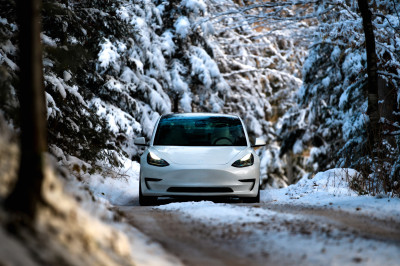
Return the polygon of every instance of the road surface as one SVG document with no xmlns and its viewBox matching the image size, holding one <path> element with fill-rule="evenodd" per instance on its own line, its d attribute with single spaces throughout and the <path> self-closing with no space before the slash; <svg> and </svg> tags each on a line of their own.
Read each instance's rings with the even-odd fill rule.
<svg viewBox="0 0 400 266">
<path fill-rule="evenodd" d="M 209 202 L 207 206 L 200 203 L 194 203 L 188 209 L 184 206 L 174 210 L 137 206 L 136 201 L 134 206 L 121 206 L 116 208 L 123 212 L 128 222 L 144 233 L 151 239 L 161 244 L 165 250 L 179 258 L 184 265 L 339 265 L 400 265 L 400 221 L 378 219 L 377 217 L 372 218 L 355 210 L 351 214 L 329 206 L 324 207 L 306 206 L 295 206 L 273 202 L 265 202 L 258 204 L 245 204 L 233 201 L 228 203 L 218 203 Z M 168 200 L 160 201 L 161 206 L 176 201 Z M 208 210 L 218 210 L 215 215 L 208 213 Z"/>
</svg>

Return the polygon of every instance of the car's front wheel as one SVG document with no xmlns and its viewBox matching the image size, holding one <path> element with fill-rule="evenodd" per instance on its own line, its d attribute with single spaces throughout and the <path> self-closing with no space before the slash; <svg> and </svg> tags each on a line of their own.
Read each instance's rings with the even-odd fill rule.
<svg viewBox="0 0 400 266">
<path fill-rule="evenodd" d="M 157 201 L 157 197 L 155 196 L 144 196 L 142 193 L 141 183 L 139 180 L 139 204 L 142 206 L 150 206 L 155 205 Z"/>
</svg>

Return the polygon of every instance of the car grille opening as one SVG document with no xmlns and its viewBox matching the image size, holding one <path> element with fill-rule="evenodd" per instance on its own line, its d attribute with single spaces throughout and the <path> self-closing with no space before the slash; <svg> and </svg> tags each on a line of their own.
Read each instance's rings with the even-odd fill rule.
<svg viewBox="0 0 400 266">
<path fill-rule="evenodd" d="M 150 191 L 151 187 L 149 186 L 149 182 L 158 182 L 162 180 L 163 179 L 155 178 L 150 178 L 146 177 L 145 180 L 145 184 L 148 190 L 149 189 Z"/>
<path fill-rule="evenodd" d="M 192 193 L 219 193 L 228 192 L 232 192 L 234 191 L 230 188 L 224 187 L 171 187 L 169 188 L 168 188 L 167 192 L 178 192 L 183 193 L 181 192 Z"/>
<path fill-rule="evenodd" d="M 256 179 L 243 179 L 238 181 L 246 183 L 252 183 L 250 190 L 250 191 L 254 189 L 252 188 L 254 188 Z"/>
</svg>

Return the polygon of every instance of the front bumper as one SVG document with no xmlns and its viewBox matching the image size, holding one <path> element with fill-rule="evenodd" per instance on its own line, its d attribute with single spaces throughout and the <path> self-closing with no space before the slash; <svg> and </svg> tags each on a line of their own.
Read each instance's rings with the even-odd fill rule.
<svg viewBox="0 0 400 266">
<path fill-rule="evenodd" d="M 230 165 L 209 165 L 205 166 L 199 165 L 177 165 L 171 164 L 165 167 L 161 167 L 153 166 L 144 161 L 141 165 L 140 179 L 143 196 L 169 196 L 173 197 L 178 196 L 201 196 L 210 197 L 215 196 L 238 197 L 256 197 L 258 192 L 259 184 L 259 164 L 256 163 L 250 167 L 237 168 Z"/>
</svg>

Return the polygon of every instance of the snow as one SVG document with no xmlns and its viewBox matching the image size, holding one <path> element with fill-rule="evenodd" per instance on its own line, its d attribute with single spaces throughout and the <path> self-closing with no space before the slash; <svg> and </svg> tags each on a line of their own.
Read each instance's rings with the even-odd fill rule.
<svg viewBox="0 0 400 266">
<path fill-rule="evenodd" d="M 72 76 L 72 73 L 69 71 L 64 71 L 63 74 L 63 78 L 65 82 L 69 82 L 67 81 L 71 80 Z"/>
<path fill-rule="evenodd" d="M 110 204 L 115 205 L 126 205 L 132 203 L 132 201 L 138 197 L 138 185 L 139 175 L 138 175 L 140 167 L 138 163 L 125 158 L 122 159 L 123 166 L 119 170 L 119 172 L 115 173 L 114 172 L 114 176 L 106 175 L 102 175 L 98 174 L 92 175 L 84 181 L 88 186 L 93 193 L 96 198 L 103 198 L 107 200 Z"/>
<path fill-rule="evenodd" d="M 6 42 L 1 45 L 1 48 L 4 52 L 8 54 L 15 55 L 15 53 L 17 50 L 17 49 L 12 43 L 10 40 L 7 40 Z"/>
<path fill-rule="evenodd" d="M 183 78 L 181 75 L 181 73 L 186 73 L 187 71 L 187 69 L 178 61 L 174 61 L 172 67 L 171 71 L 172 89 L 178 92 L 178 93 L 182 93 L 188 91 L 188 86 L 186 82 L 184 82 Z"/>
<path fill-rule="evenodd" d="M 61 113 L 60 109 L 57 107 L 55 102 L 51 95 L 49 93 L 45 92 L 46 105 L 47 109 L 47 120 L 50 117 L 56 117 L 58 113 L 59 114 Z"/>
<path fill-rule="evenodd" d="M 118 17 L 125 21 L 129 21 L 129 17 L 130 18 L 128 10 L 123 6 L 121 6 L 117 11 L 117 13 L 116 11 Z"/>
<path fill-rule="evenodd" d="M 8 24 L 8 23 L 7 19 L 0 17 L 0 23 L 4 25 Z"/>
<path fill-rule="evenodd" d="M 18 71 L 19 69 L 19 67 L 11 60 L 5 55 L 2 55 L 0 52 L 0 62 L 3 61 L 5 61 L 10 68 L 15 71 Z"/>
<path fill-rule="evenodd" d="M 46 35 L 43 33 L 41 33 L 41 39 L 44 45 L 45 45 L 55 48 L 53 47 L 57 47 L 57 45 L 56 40 L 54 40 L 50 37 Z"/>
<path fill-rule="evenodd" d="M 106 246 L 110 245 L 117 255 L 132 259 L 134 265 L 149 265 L 153 266 L 164 265 L 183 265 L 177 258 L 165 251 L 159 243 L 155 242 L 127 222 L 116 218 L 115 214 L 112 208 L 116 206 L 137 204 L 138 192 L 138 184 L 139 164 L 123 156 L 117 155 L 117 159 L 122 163 L 122 167 L 118 168 L 110 166 L 105 162 L 101 162 L 101 167 L 106 168 L 100 173 L 89 174 L 90 165 L 76 157 L 65 155 L 61 149 L 54 145 L 49 148 L 59 161 L 59 164 L 71 170 L 66 172 L 68 182 L 64 184 L 66 191 L 78 199 L 80 207 L 75 209 L 73 212 L 77 217 L 78 226 L 86 238 L 91 237 L 96 241 L 96 245 Z M 57 208 L 66 210 L 77 204 L 63 198 Z M 52 202 L 57 201 L 61 195 L 56 195 L 59 197 L 52 197 Z M 41 217 L 43 224 L 46 224 L 45 217 Z M 106 265 L 113 265 L 115 264 L 105 261 Z M 81 178 L 80 182 L 73 176 Z"/>
<path fill-rule="evenodd" d="M 192 110 L 191 104 L 192 100 L 188 93 L 185 92 L 182 97 L 180 101 L 179 102 L 182 107 L 182 108 L 184 111 L 185 112 L 191 112 Z"/>
<path fill-rule="evenodd" d="M 364 215 L 370 219 L 400 221 L 400 199 L 380 195 L 376 197 L 368 196 L 359 196 L 349 188 L 349 180 L 360 173 L 352 169 L 332 169 L 325 172 L 320 172 L 313 179 L 304 178 L 294 185 L 280 189 L 267 189 L 261 191 L 261 204 L 242 205 L 238 204 L 216 203 L 208 201 L 172 203 L 152 208 L 162 211 L 178 213 L 182 219 L 188 223 L 199 223 L 212 228 L 213 235 L 222 235 L 229 234 L 229 239 L 234 239 L 235 243 L 243 242 L 243 251 L 252 256 L 256 256 L 257 252 L 270 254 L 275 257 L 287 256 L 287 259 L 297 265 L 355 265 L 359 259 L 365 265 L 398 264 L 399 250 L 398 246 L 389 242 L 366 237 L 352 237 L 345 229 L 332 228 L 328 221 L 310 213 L 303 213 L 275 211 L 273 206 L 285 208 L 298 207 L 302 210 L 306 209 L 313 210 L 340 211 L 342 215 Z M 252 246 L 257 245 L 256 252 Z"/>
<path fill-rule="evenodd" d="M 103 102 L 98 98 L 93 98 L 91 102 L 90 101 L 90 106 L 94 107 L 97 111 L 96 113 L 100 116 L 106 119 L 108 125 L 110 130 L 115 133 L 124 133 L 129 138 L 133 138 L 135 133 L 140 132 L 142 128 L 140 124 L 131 116 L 125 112 L 124 113 L 121 109 L 107 103 Z"/>
<path fill-rule="evenodd" d="M 193 53 L 193 57 L 198 58 L 203 66 L 205 72 L 207 69 L 211 78 L 216 78 L 220 76 L 220 72 L 218 67 L 216 63 L 205 50 L 200 47 L 195 46 L 191 46 L 189 50 Z M 201 72 L 200 67 L 193 64 L 192 68 L 197 68 L 197 69 L 193 71 L 197 72 Z"/>
<path fill-rule="evenodd" d="M 210 35 L 214 35 L 215 34 L 215 30 L 211 22 L 205 22 L 201 24 L 201 27 L 204 35 L 206 36 Z"/>
<path fill-rule="evenodd" d="M 326 88 L 328 88 L 330 84 L 330 79 L 328 75 L 327 77 L 325 77 L 322 81 L 322 85 Z"/>
<path fill-rule="evenodd" d="M 111 43 L 109 39 L 104 39 L 104 43 L 100 44 L 101 49 L 98 55 L 98 59 L 102 68 L 107 68 L 111 65 L 113 67 L 118 71 L 119 71 L 119 65 L 117 61 L 118 60 L 120 56 L 116 47 Z"/>
<path fill-rule="evenodd" d="M 151 109 L 149 105 L 141 105 L 142 115 L 140 122 L 140 126 L 141 124 L 143 134 L 147 137 L 150 138 L 153 132 L 154 126 L 156 122 L 160 116 L 159 114 L 155 112 L 151 113 Z"/>
<path fill-rule="evenodd" d="M 296 140 L 295 145 L 294 143 L 292 150 L 293 148 L 293 153 L 296 154 L 300 154 L 303 150 L 303 144 L 301 139 L 297 139 L 299 140 Z"/>
<path fill-rule="evenodd" d="M 191 75 L 194 76 L 198 76 L 200 80 L 206 89 L 210 89 L 214 79 L 220 78 L 221 74 L 220 73 L 217 65 L 214 60 L 212 60 L 210 56 L 201 47 L 191 46 L 189 51 L 191 52 L 190 61 L 192 70 Z"/>
<path fill-rule="evenodd" d="M 281 119 L 271 122 L 275 114 L 285 113 L 294 103 L 293 93 L 301 84 L 301 65 L 307 53 L 304 45 L 294 42 L 291 33 L 293 29 L 282 30 L 280 25 L 271 23 L 270 28 L 258 34 L 243 22 L 244 14 L 228 18 L 229 24 L 215 16 L 219 12 L 224 12 L 234 6 L 232 1 L 183 0 L 173 7 L 174 14 L 165 14 L 170 10 L 168 1 L 158 1 L 159 6 L 154 6 L 154 1 L 144 0 L 131 2 L 123 0 L 107 7 L 114 12 L 100 10 L 101 6 L 83 10 L 89 19 L 89 24 L 70 7 L 71 16 L 59 17 L 60 27 L 66 33 L 67 46 L 77 46 L 89 51 L 98 51 L 96 66 L 93 70 L 86 69 L 89 82 L 79 84 L 77 74 L 61 66 L 57 57 L 51 53 L 45 53 L 43 61 L 45 69 L 47 116 L 51 123 L 60 122 L 58 128 L 67 127 L 80 134 L 84 134 L 73 114 L 66 113 L 64 107 L 83 112 L 87 106 L 95 109 L 93 114 L 105 120 L 111 132 L 105 142 L 111 146 L 117 142 L 115 135 L 125 139 L 119 151 L 103 150 L 123 165 L 119 168 L 110 166 L 106 161 L 94 162 L 107 169 L 100 173 L 89 173 L 96 167 L 68 154 L 52 143 L 50 149 L 61 165 L 74 169 L 74 175 L 82 181 L 83 190 L 88 189 L 96 202 L 85 201 L 82 205 L 101 217 L 111 217 L 111 206 L 132 204 L 137 198 L 138 176 L 138 164 L 127 158 L 139 155 L 131 140 L 140 134 L 149 137 L 160 114 L 171 112 L 171 99 L 176 96 L 179 103 L 179 111 L 189 112 L 201 110 L 236 113 L 244 117 L 252 135 L 263 136 L 270 142 L 268 148 L 260 150 L 262 166 L 262 177 L 269 182 L 268 186 L 285 186 L 285 160 L 279 158 L 280 145 L 274 137 L 281 135 L 279 129 L 283 127 Z M 333 31 L 320 32 L 325 44 L 332 45 L 333 50 L 326 56 L 320 51 L 310 54 L 304 65 L 303 72 L 304 76 L 320 66 L 314 63 L 322 55 L 338 69 L 326 68 L 311 79 L 320 85 L 311 88 L 301 87 L 300 97 L 306 102 L 311 102 L 307 110 L 292 108 L 300 115 L 295 119 L 288 115 L 288 119 L 303 128 L 313 128 L 312 121 L 330 121 L 331 126 L 341 122 L 337 127 L 346 139 L 358 134 L 365 123 L 366 102 L 355 109 L 334 117 L 331 113 L 325 114 L 333 120 L 318 117 L 310 109 L 315 108 L 319 111 L 334 106 L 346 109 L 358 95 L 352 86 L 356 76 L 347 74 L 365 72 L 365 55 L 358 47 L 364 42 L 359 37 L 360 17 L 356 16 L 348 23 L 332 23 Z M 398 215 L 398 199 L 384 197 L 358 196 L 348 188 L 348 174 L 357 174 L 350 170 L 343 176 L 338 169 L 320 173 L 313 179 L 302 178 L 298 184 L 282 189 L 270 189 L 262 192 L 262 201 L 267 204 L 289 204 L 305 206 L 337 206 L 350 212 L 357 208 L 369 215 L 383 216 Z M 208 202 L 192 203 L 175 203 L 161 207 L 171 211 L 184 212 L 198 219 L 220 224 L 231 224 L 239 221 L 260 222 L 262 216 L 267 219 L 276 214 L 268 210 Z M 386 14 L 387 19 L 376 18 L 374 23 L 376 29 L 378 56 L 396 58 L 400 40 L 388 23 L 399 26 L 398 16 Z M 6 30 L 16 31 L 16 25 L 1 17 L 0 24 L 5 26 L 0 48 L 0 59 L 7 77 L 14 77 L 18 68 L 14 61 L 16 57 L 15 32 L 7 35 Z M 326 146 L 309 148 L 307 142 L 297 139 L 292 149 L 295 154 L 307 154 L 303 150 L 310 149 L 310 157 L 303 159 L 316 169 L 324 166 L 316 160 L 326 154 Z M 42 43 L 59 50 L 60 37 L 47 29 L 41 36 Z M 106 28 L 96 35 L 89 26 L 99 19 Z M 356 32 L 347 39 L 351 46 L 345 45 L 338 39 L 349 30 Z M 332 95 L 326 98 L 320 94 L 327 88 L 334 88 L 339 97 Z M 60 132 L 55 132 L 66 148 L 69 137 Z M 331 136 L 329 128 L 322 124 L 323 136 L 327 141 Z M 354 9 L 341 10 L 340 16 L 354 16 Z M 387 68 L 394 68 L 398 62 L 394 59 L 388 62 Z M 302 98 L 311 92 L 313 100 Z M 232 29 L 232 23 L 243 26 Z M 396 100 L 400 105 L 400 89 Z M 342 1 L 337 1 L 341 6 L 347 4 Z M 321 5 L 321 13 L 327 9 Z M 319 30 L 327 30 L 323 24 Z M 88 134 L 81 139 L 93 137 Z M 296 15 L 292 10 L 286 10 L 291 14 Z M 73 28 L 77 28 L 78 34 L 74 33 Z M 219 20 L 207 20 L 212 17 Z"/>
<path fill-rule="evenodd" d="M 339 208 L 343 211 L 347 211 L 351 213 L 358 209 L 359 213 L 363 213 L 371 217 L 383 218 L 383 219 L 391 217 L 400 220 L 400 198 L 391 198 L 381 195 L 375 196 L 359 195 L 349 188 L 349 181 L 353 178 L 360 174 L 356 170 L 350 169 L 338 168 L 319 173 L 312 179 L 303 178 L 296 184 L 280 189 L 269 189 L 261 192 L 261 201 L 276 204 L 285 204 L 307 206 L 320 206 L 335 208 Z"/>
<path fill-rule="evenodd" d="M 337 46 L 335 46 L 335 47 L 331 54 L 331 57 L 330 57 L 333 62 L 334 62 L 339 59 L 339 57 L 341 53 L 341 49 Z"/>
<path fill-rule="evenodd" d="M 132 69 L 128 67 L 124 67 L 123 71 L 120 77 L 121 81 L 125 82 L 126 83 L 135 83 L 135 84 L 139 83 L 138 77 L 136 75 L 132 70 Z"/>
<path fill-rule="evenodd" d="M 45 80 L 52 84 L 53 85 L 52 88 L 55 92 L 58 92 L 61 96 L 61 97 L 65 99 L 67 95 L 66 91 L 63 84 L 62 84 L 61 80 L 56 77 L 56 76 L 52 74 L 53 75 L 45 75 Z"/>
<path fill-rule="evenodd" d="M 165 101 L 165 100 L 168 96 L 165 95 L 162 90 L 157 90 L 159 91 L 152 90 L 149 95 L 150 103 L 151 106 L 153 110 L 157 110 L 159 113 L 164 114 L 169 113 L 171 109 L 170 103 Z M 152 81 L 156 82 L 153 84 L 159 85 L 155 80 Z"/>
<path fill-rule="evenodd" d="M 348 138 L 353 135 L 355 135 L 358 130 L 359 132 L 361 128 L 362 129 L 366 128 L 366 126 L 369 120 L 369 118 L 366 114 L 367 106 L 367 102 L 365 102 L 360 108 L 360 110 L 365 112 L 355 114 L 354 116 L 348 119 L 344 122 L 342 127 L 343 135 L 344 137 Z"/>
<path fill-rule="evenodd" d="M 203 0 L 183 0 L 181 3 L 181 5 L 185 7 L 196 15 L 199 15 L 200 12 L 204 14 L 205 12 L 206 14 L 206 9 L 207 7 Z"/>
<path fill-rule="evenodd" d="M 343 63 L 342 68 L 343 72 L 356 73 L 360 73 L 363 68 L 362 63 L 361 63 L 363 59 L 362 58 L 363 55 L 359 53 L 349 53 L 346 57 Z"/>
<path fill-rule="evenodd" d="M 201 201 L 199 202 L 192 202 L 172 203 L 165 205 L 159 206 L 153 208 L 160 210 L 169 211 L 180 212 L 185 215 L 189 215 L 192 219 L 197 220 L 203 221 L 205 223 L 210 222 L 214 224 L 233 224 L 241 222 L 253 222 L 255 223 L 260 222 L 271 216 L 272 212 L 267 210 L 262 209 L 250 208 L 245 208 L 224 203 L 216 204 L 210 201 Z"/>
<path fill-rule="evenodd" d="M 79 92 L 79 87 L 76 85 L 71 86 L 73 87 L 70 86 L 66 86 L 67 89 L 69 93 L 75 96 L 78 101 L 82 106 L 86 107 L 87 105 L 84 99 L 80 93 Z"/>
<path fill-rule="evenodd" d="M 161 42 L 160 47 L 165 55 L 168 56 L 170 56 L 175 52 L 176 46 L 173 40 L 173 34 L 168 30 L 161 35 Z"/>
<path fill-rule="evenodd" d="M 183 16 L 178 18 L 174 25 L 176 33 L 182 38 L 184 39 L 190 32 L 190 23 L 187 17 L 185 16 Z"/>
<path fill-rule="evenodd" d="M 337 169 L 332 169 L 325 172 L 321 172 L 316 174 L 314 178 L 311 179 L 305 178 L 302 179 L 294 185 L 292 185 L 284 189 L 278 190 L 282 193 L 286 193 L 291 197 L 302 197 L 308 194 L 311 194 L 313 198 L 318 197 L 320 192 L 324 196 L 328 195 L 343 196 L 352 196 L 356 198 L 357 194 L 349 188 L 348 184 L 351 179 L 356 177 L 360 174 L 358 172 L 352 169 Z"/>
<path fill-rule="evenodd" d="M 245 118 L 247 123 L 251 129 L 255 134 L 257 136 L 261 136 L 263 132 L 262 129 L 262 125 L 261 127 L 260 121 L 259 121 L 253 116 L 248 116 Z"/>
</svg>

